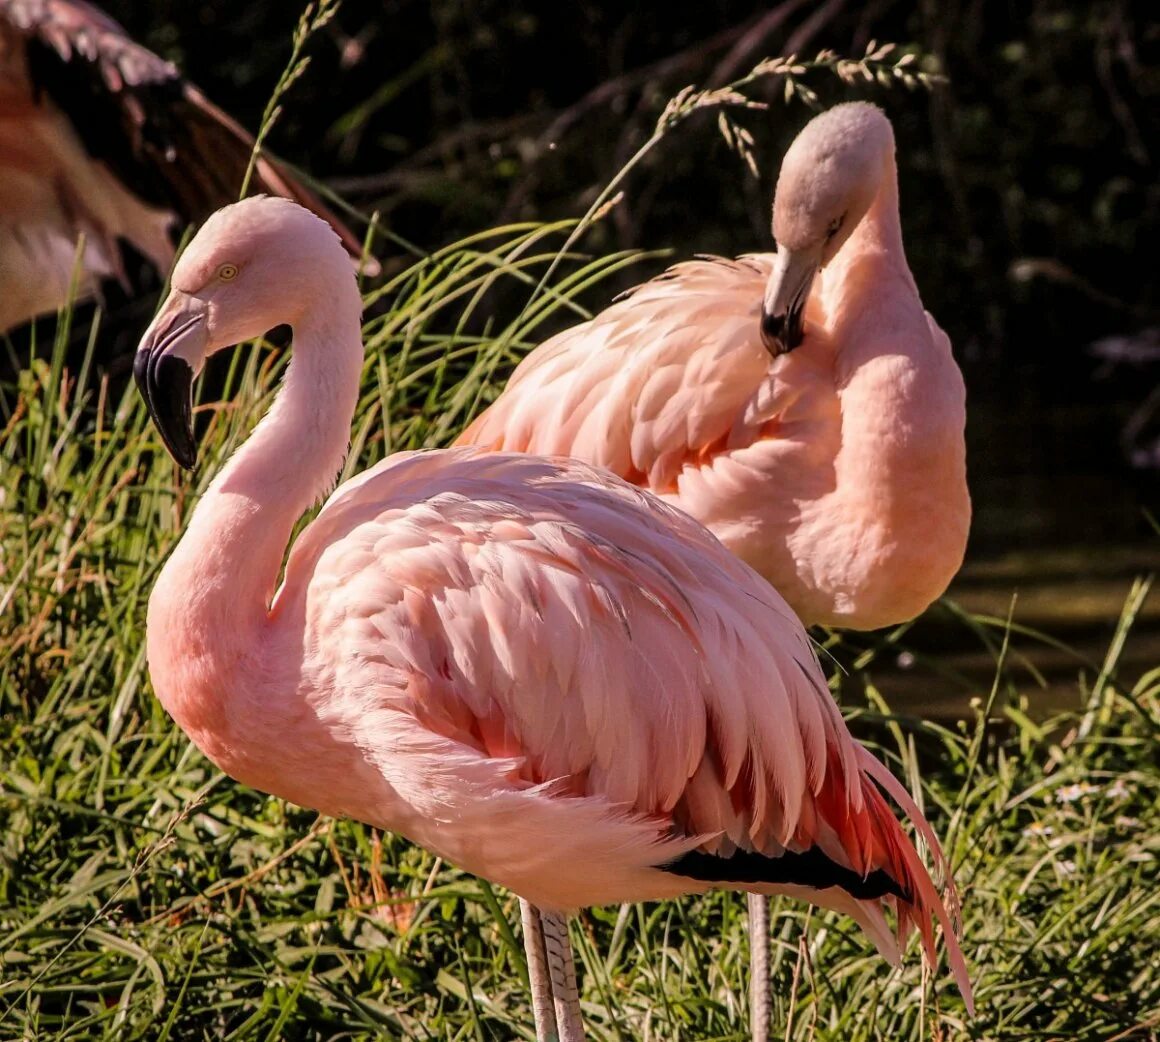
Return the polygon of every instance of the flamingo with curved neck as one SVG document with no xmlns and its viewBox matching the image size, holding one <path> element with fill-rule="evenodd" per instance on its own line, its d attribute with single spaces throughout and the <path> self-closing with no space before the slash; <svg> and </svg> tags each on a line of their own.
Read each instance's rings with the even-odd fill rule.
<svg viewBox="0 0 1160 1042">
<path fill-rule="evenodd" d="M 565 331 L 531 351 L 495 402 L 459 439 L 484 448 L 571 455 L 608 469 L 690 513 L 771 583 L 805 622 L 869 630 L 911 619 L 943 593 L 964 557 L 970 517 L 965 461 L 965 391 L 946 336 L 924 310 L 903 249 L 892 127 L 880 109 L 867 103 L 847 103 L 816 116 L 787 151 L 777 183 L 773 220 L 777 253 L 686 262 L 645 284 L 586 323 Z"/>
<path fill-rule="evenodd" d="M 970 987 L 947 909 L 882 793 L 890 794 L 940 855 L 930 830 L 906 789 L 846 731 L 804 631 L 777 593 L 685 515 L 582 462 L 460 449 L 396 455 L 339 487 L 284 557 L 293 524 L 331 485 L 347 450 L 362 363 L 359 293 L 343 249 L 328 225 L 294 204 L 260 197 L 225 208 L 209 220 L 177 263 L 169 296 L 141 342 L 134 371 L 156 425 L 178 464 L 195 465 L 190 386 L 211 353 L 286 322 L 294 329 L 294 356 L 272 409 L 208 487 L 154 588 L 148 608 L 147 651 L 153 686 L 166 709 L 212 762 L 242 782 L 323 812 L 398 832 L 465 869 L 513 889 L 522 899 L 538 1036 L 570 1042 L 582 1036 L 564 910 L 584 905 L 669 897 L 719 886 L 793 895 L 850 913 L 892 959 L 907 931 L 916 926 L 933 957 L 935 920 L 967 1003 Z"/>
</svg>

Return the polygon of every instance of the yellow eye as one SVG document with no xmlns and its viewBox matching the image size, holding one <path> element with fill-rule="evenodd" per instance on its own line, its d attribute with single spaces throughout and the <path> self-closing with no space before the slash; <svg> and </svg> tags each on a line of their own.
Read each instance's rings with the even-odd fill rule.
<svg viewBox="0 0 1160 1042">
<path fill-rule="evenodd" d="M 229 281 L 233 279 L 237 276 L 239 270 L 236 265 L 227 263 L 222 265 L 218 270 L 217 274 L 219 278 L 224 281 Z"/>
</svg>

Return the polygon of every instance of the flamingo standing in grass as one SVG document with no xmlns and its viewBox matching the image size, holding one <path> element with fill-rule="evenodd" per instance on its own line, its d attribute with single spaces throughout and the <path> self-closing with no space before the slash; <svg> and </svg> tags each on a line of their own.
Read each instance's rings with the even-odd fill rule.
<svg viewBox="0 0 1160 1042">
<path fill-rule="evenodd" d="M 339 487 L 283 558 L 294 524 L 331 485 L 346 456 L 362 366 L 359 292 L 342 246 L 326 223 L 292 203 L 267 197 L 234 204 L 211 217 L 176 264 L 169 296 L 142 340 L 133 368 L 153 419 L 178 464 L 195 465 L 190 386 L 209 354 L 286 322 L 294 329 L 294 354 L 282 389 L 268 414 L 207 489 L 151 593 L 146 647 L 153 686 L 169 713 L 213 762 L 237 780 L 311 808 L 400 833 L 464 869 L 510 888 L 522 898 L 538 1036 L 569 1041 L 583 1037 L 564 913 L 579 906 L 670 897 L 720 886 L 791 895 L 851 914 L 888 958 L 913 926 L 933 958 L 936 919 L 961 992 L 970 1004 L 970 986 L 948 910 L 883 794 L 892 795 L 943 863 L 931 830 L 901 783 L 849 734 L 831 698 L 804 629 L 778 594 L 690 518 L 638 489 L 578 461 L 463 449 L 397 454 Z"/>
<path fill-rule="evenodd" d="M 794 141 L 780 171 L 772 216 L 777 253 L 678 264 L 594 318 L 541 344 L 520 364 L 498 400 L 466 430 L 459 444 L 576 457 L 610 470 L 686 511 L 774 585 L 804 622 L 863 629 L 892 625 L 916 616 L 944 591 L 962 562 L 971 515 L 965 468 L 965 392 L 947 337 L 923 307 L 902 246 L 892 127 L 877 106 L 849 102 L 815 117 Z M 764 970 L 769 915 L 762 899 L 750 896 L 751 934 L 754 939 L 754 1038 L 767 1035 L 768 993 Z"/>
</svg>

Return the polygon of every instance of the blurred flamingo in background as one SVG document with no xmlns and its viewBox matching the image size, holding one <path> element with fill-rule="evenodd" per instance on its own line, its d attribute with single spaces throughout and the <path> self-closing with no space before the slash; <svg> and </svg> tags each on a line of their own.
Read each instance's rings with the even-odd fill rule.
<svg viewBox="0 0 1160 1042">
<path fill-rule="evenodd" d="M 462 449 L 398 454 L 340 486 L 283 557 L 298 518 L 331 486 L 346 456 L 363 361 L 359 294 L 347 257 L 328 225 L 284 199 L 248 199 L 211 217 L 172 272 L 171 292 L 143 339 L 133 369 L 157 427 L 178 464 L 191 468 L 197 456 L 190 415 L 191 384 L 211 353 L 286 322 L 294 329 L 294 353 L 282 388 L 268 414 L 207 489 L 152 591 L 146 647 L 154 689 L 170 714 L 214 763 L 241 782 L 319 810 L 392 830 L 521 895 L 539 1038 L 583 1037 L 564 911 L 589 904 L 664 898 L 720 886 L 788 894 L 851 914 L 890 959 L 912 926 L 933 958 L 935 918 L 967 1006 L 971 988 L 948 911 L 883 793 L 896 800 L 944 864 L 931 830 L 903 786 L 846 731 L 802 625 L 772 588 L 682 512 L 581 461 Z"/>
<path fill-rule="evenodd" d="M 839 105 L 811 120 L 785 154 L 772 211 L 777 253 L 680 263 L 588 321 L 541 344 L 521 363 L 497 400 L 462 435 L 458 444 L 577 457 L 610 470 L 686 511 L 774 585 L 804 622 L 869 630 L 909 620 L 942 594 L 962 562 L 971 517 L 965 465 L 965 388 L 947 337 L 924 309 L 903 252 L 892 127 L 878 107 L 858 102 Z M 755 1038 L 764 1036 L 769 996 L 763 985 L 768 919 L 764 902 L 751 897 Z"/>
<path fill-rule="evenodd" d="M 254 143 L 253 138 L 181 76 L 175 67 L 133 41 L 107 14 L 82 0 L 0 0 L 0 333 L 43 313 L 54 311 L 67 304 L 79 237 L 84 236 L 78 297 L 91 296 L 105 277 L 128 282 L 124 252 L 126 243 L 164 275 L 174 257 L 174 233 L 238 197 Z M 257 161 L 252 184 L 258 190 L 293 198 L 331 221 L 354 258 L 361 256 L 361 242 L 305 187 L 278 163 L 263 156 Z M 370 272 L 378 266 L 368 260 L 363 269 Z"/>
</svg>

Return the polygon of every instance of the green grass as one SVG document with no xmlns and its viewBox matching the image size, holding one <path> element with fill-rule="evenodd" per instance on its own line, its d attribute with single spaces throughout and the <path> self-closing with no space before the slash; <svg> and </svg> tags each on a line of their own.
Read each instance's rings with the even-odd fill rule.
<svg viewBox="0 0 1160 1042">
<path fill-rule="evenodd" d="M 189 480 L 164 455 L 133 390 L 101 375 L 98 328 L 80 367 L 68 369 L 63 332 L 0 399 L 0 1039 L 503 1039 L 533 1037 L 515 902 L 405 842 L 352 823 L 325 820 L 232 783 L 200 756 L 162 711 L 149 689 L 142 643 L 147 594 L 200 489 L 268 405 L 286 354 L 268 346 L 238 350 L 224 371 L 222 403 L 202 406 L 202 468 Z M 1003 623 L 963 619 L 995 653 L 995 683 L 973 724 L 957 729 L 891 716 L 869 678 L 870 656 L 839 683 L 853 723 L 915 787 L 922 761 L 921 797 L 955 864 L 964 899 L 965 948 L 976 982 L 979 1014 L 972 1024 L 945 973 L 927 976 L 913 944 L 901 971 L 884 964 L 849 922 L 784 901 L 776 909 L 774 955 L 776 1032 L 792 1039 L 1155 1039 L 1160 1028 L 1160 762 L 1160 670 L 1123 690 L 1115 667 L 1140 597 L 1132 596 L 1104 666 L 1079 679 L 1087 712 L 1035 723 L 1009 680 Z M 502 228 L 411 264 L 368 300 L 367 360 L 348 474 L 390 451 L 449 441 L 549 322 L 581 317 L 580 295 L 637 256 L 556 258 L 572 227 L 563 225 Z M 588 1029 L 595 1040 L 746 1038 L 744 902 L 734 894 L 586 912 L 573 923 Z M 533 299 L 510 323 L 490 319 L 497 301 Z"/>
</svg>

